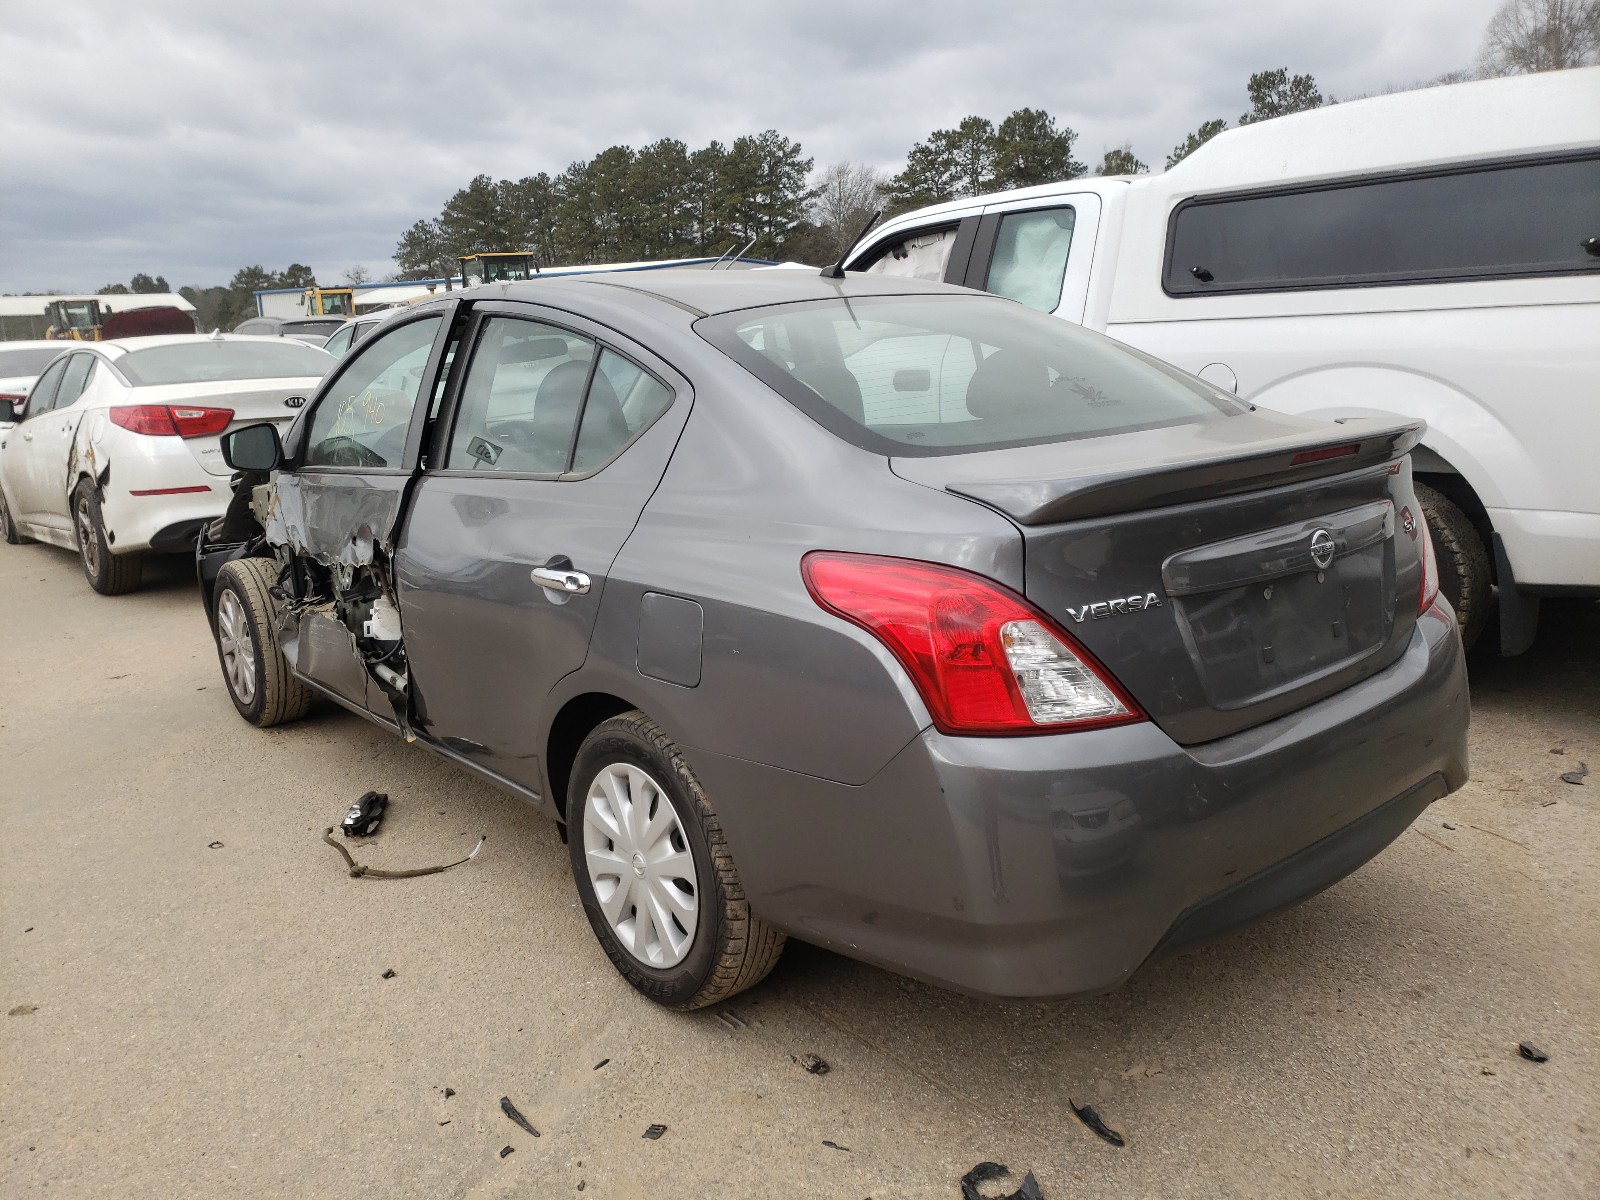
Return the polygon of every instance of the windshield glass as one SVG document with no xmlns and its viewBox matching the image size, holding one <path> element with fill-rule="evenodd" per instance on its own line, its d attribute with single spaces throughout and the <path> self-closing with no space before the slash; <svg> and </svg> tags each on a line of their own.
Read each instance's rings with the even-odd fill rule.
<svg viewBox="0 0 1600 1200">
<path fill-rule="evenodd" d="M 206 340 L 134 350 L 116 361 L 117 368 L 136 386 L 239 380 L 322 376 L 335 360 L 321 349 L 290 340 L 260 341 L 216 341 Z"/>
<path fill-rule="evenodd" d="M 58 345 L 50 347 L 9 349 L 0 348 L 0 377 L 7 377 L 37 375 L 57 355 L 62 353 L 63 347 Z"/>
<path fill-rule="evenodd" d="M 1217 419 L 1246 411 L 1242 404 L 1210 385 L 1117 342 L 1072 324 L 993 297 L 952 295 L 844 298 L 730 313 L 704 319 L 695 326 L 701 335 L 821 424 L 858 446 L 888 455 L 939 455 L 1113 434 L 1152 427 Z"/>
</svg>

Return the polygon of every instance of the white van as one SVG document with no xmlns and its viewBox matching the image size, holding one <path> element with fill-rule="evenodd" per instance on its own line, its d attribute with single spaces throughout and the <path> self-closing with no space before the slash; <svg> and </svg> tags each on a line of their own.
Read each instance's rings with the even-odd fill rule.
<svg viewBox="0 0 1600 1200">
<path fill-rule="evenodd" d="M 1154 176 L 1079 179 L 945 204 L 902 215 L 871 231 L 846 259 L 848 269 L 940 279 L 994 292 L 1116 336 L 1266 407 L 1334 419 L 1363 416 L 1421 417 L 1429 429 L 1413 460 L 1448 595 L 1470 644 L 1485 627 L 1498 585 L 1501 651 L 1518 654 L 1533 640 L 1541 595 L 1600 596 L 1600 67 L 1434 88 L 1335 105 L 1224 132 L 1170 171 Z"/>
</svg>

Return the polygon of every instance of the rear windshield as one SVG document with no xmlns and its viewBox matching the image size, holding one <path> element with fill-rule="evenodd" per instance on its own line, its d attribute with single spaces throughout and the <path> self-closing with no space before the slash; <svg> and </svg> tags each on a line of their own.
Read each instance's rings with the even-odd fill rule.
<svg viewBox="0 0 1600 1200">
<path fill-rule="evenodd" d="M 1219 418 L 1243 412 L 1246 407 L 1218 389 L 1128 347 L 1073 324 L 995 297 L 953 295 L 843 298 L 735 312 L 704 319 L 695 326 L 701 335 L 821 424 L 858 446 L 887 455 L 939 455 L 1090 437 Z"/>
<path fill-rule="evenodd" d="M 48 363 L 64 349 L 60 346 L 52 347 L 8 349 L 0 348 L 0 377 L 38 375 Z"/>
<path fill-rule="evenodd" d="M 220 341 L 206 340 L 134 350 L 116 361 L 117 368 L 136 386 L 215 382 L 234 380 L 322 376 L 336 360 L 319 348 L 289 340 L 268 342 Z"/>
<path fill-rule="evenodd" d="M 326 335 L 330 334 L 342 327 L 347 322 L 342 318 L 333 318 L 325 320 L 307 319 L 286 320 L 280 327 L 280 332 L 285 335 L 294 334 L 319 333 Z"/>
</svg>

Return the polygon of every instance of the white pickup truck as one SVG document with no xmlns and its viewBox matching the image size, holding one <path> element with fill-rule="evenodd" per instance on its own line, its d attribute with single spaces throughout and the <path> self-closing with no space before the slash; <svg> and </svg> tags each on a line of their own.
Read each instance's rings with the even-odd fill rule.
<svg viewBox="0 0 1600 1200">
<path fill-rule="evenodd" d="M 870 231 L 845 259 L 847 269 L 939 279 L 1001 294 L 1136 345 L 1264 407 L 1334 419 L 1373 416 L 1421 417 L 1429 428 L 1412 461 L 1441 566 L 1442 583 L 1469 644 L 1485 629 L 1497 592 L 1501 652 L 1518 654 L 1533 641 L 1541 596 L 1600 596 L 1600 67 L 1434 88 L 1334 105 L 1225 132 L 1163 175 L 1079 179 L 944 204 L 901 215 Z"/>
</svg>

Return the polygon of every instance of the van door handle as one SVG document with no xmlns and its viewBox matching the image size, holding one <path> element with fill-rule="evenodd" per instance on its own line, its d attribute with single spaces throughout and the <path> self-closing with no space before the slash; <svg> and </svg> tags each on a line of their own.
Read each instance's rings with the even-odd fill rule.
<svg viewBox="0 0 1600 1200">
<path fill-rule="evenodd" d="M 587 574 L 573 570 L 545 567 L 535 567 L 530 572 L 532 581 L 549 590 L 572 594 L 586 594 L 590 591 L 591 581 Z"/>
</svg>

